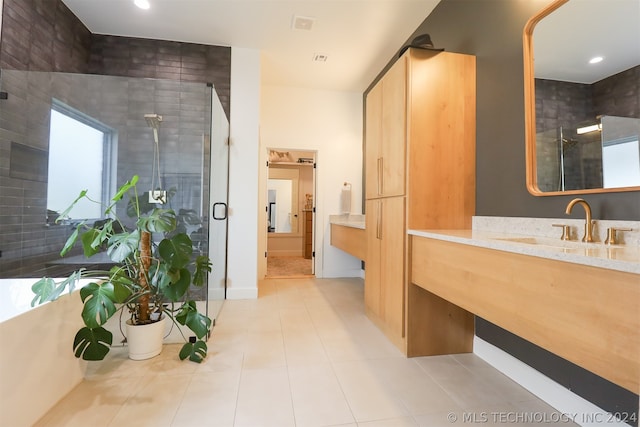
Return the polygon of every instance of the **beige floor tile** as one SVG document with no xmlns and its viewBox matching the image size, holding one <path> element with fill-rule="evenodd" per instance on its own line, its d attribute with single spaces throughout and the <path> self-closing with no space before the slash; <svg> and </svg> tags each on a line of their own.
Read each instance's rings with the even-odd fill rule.
<svg viewBox="0 0 640 427">
<path fill-rule="evenodd" d="M 374 367 L 359 361 L 334 363 L 333 367 L 339 382 L 357 422 L 369 421 L 392 418 L 405 417 L 410 414 L 389 386 L 379 376 Z"/>
<path fill-rule="evenodd" d="M 313 333 L 298 331 L 290 332 L 286 331 L 283 333 L 284 339 L 284 346 L 287 366 L 298 366 L 315 365 L 328 362 L 329 360 L 324 347 L 318 335 Z"/>
<path fill-rule="evenodd" d="M 205 427 L 212 426 L 221 427 L 225 426 L 233 427 L 234 423 L 240 376 L 240 371 L 235 372 L 217 372 L 203 373 L 193 376 L 187 388 L 171 425 L 173 427 Z"/>
<path fill-rule="evenodd" d="M 331 426 L 350 423 L 355 421 L 332 368 L 329 364 L 319 364 L 314 366 L 288 367 L 296 425 L 298 427 L 314 427 Z"/>
<path fill-rule="evenodd" d="M 450 426 L 479 423 L 486 427 L 507 425 L 504 419 L 511 412 L 549 414 L 544 425 L 573 426 L 565 421 L 554 425 L 552 415 L 557 412 L 473 354 L 406 359 L 364 315 L 363 281 L 359 279 L 275 279 L 260 282 L 258 300 L 231 300 L 225 301 L 208 344 L 208 358 L 201 364 L 177 360 L 180 345 L 166 345 L 160 356 L 144 361 L 129 361 L 126 347 L 114 347 L 105 361 L 89 363 L 86 380 L 75 389 L 38 422 L 37 427 L 130 426 L 135 418 L 137 426 L 208 427 L 287 427 L 369 427 Z"/>
<path fill-rule="evenodd" d="M 501 373 L 494 369 L 474 355 L 470 354 L 465 356 L 441 356 L 418 358 L 416 361 L 456 402 L 461 408 L 472 408 L 486 405 L 490 406 L 506 402 L 511 403 L 536 399 L 531 393 Z"/>
<path fill-rule="evenodd" d="M 33 427 L 64 427 L 107 426 L 127 400 L 137 388 L 143 377 L 124 378 L 120 377 L 106 378 L 102 377 L 94 379 L 88 379 L 84 381 L 75 388 L 41 419 Z"/>
<path fill-rule="evenodd" d="M 125 402 L 108 425 L 110 427 L 120 427 L 124 425 L 134 425 L 142 427 L 157 427 L 170 426 L 173 419 L 182 401 L 183 396 L 191 380 L 191 375 L 174 375 L 168 376 L 154 375 L 149 377 L 145 377 L 137 389 Z"/>
<path fill-rule="evenodd" d="M 437 383 L 422 370 L 413 359 L 401 358 L 387 358 L 383 359 L 376 359 L 368 361 L 382 379 L 386 382 L 412 415 L 421 415 L 448 410 L 453 411 L 461 409 Z"/>
<path fill-rule="evenodd" d="M 208 349 L 207 356 L 203 362 L 197 366 L 196 372 L 227 371 L 241 371 L 247 340 L 248 333 L 220 333 L 214 332 L 208 343 Z"/>
<path fill-rule="evenodd" d="M 279 332 L 251 333 L 247 334 L 247 342 L 243 362 L 243 370 L 250 369 L 260 369 L 282 367 L 286 367 L 286 360 L 283 334 Z"/>
<path fill-rule="evenodd" d="M 306 333 L 314 333 L 314 325 L 308 312 L 304 305 L 298 305 L 297 307 L 291 308 L 283 308 L 279 310 L 281 325 L 283 331 L 296 331 Z"/>
<path fill-rule="evenodd" d="M 401 418 L 397 418 L 358 423 L 358 427 L 418 427 L 417 422 L 411 417 L 403 417 Z"/>
<path fill-rule="evenodd" d="M 240 382 L 234 427 L 286 427 L 295 425 L 291 394 L 287 370 L 284 368 L 243 370 Z"/>
</svg>

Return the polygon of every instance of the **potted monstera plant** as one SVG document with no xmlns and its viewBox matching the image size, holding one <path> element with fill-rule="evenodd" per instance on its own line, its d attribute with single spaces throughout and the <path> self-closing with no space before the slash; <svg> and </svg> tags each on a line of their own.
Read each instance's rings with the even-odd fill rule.
<svg viewBox="0 0 640 427">
<path fill-rule="evenodd" d="M 80 269 L 61 281 L 46 277 L 41 279 L 31 287 L 35 295 L 32 305 L 57 299 L 65 290 L 74 291 L 81 279 L 89 278 L 79 291 L 83 304 L 82 317 L 84 324 L 76 334 L 73 344 L 75 356 L 87 360 L 102 360 L 108 354 L 114 335 L 104 327 L 106 322 L 121 310 L 129 314 L 126 328 L 130 359 L 143 359 L 160 354 L 165 329 L 164 321 L 173 321 L 186 341 L 179 353 L 180 358 L 200 363 L 207 355 L 206 339 L 212 324 L 211 319 L 199 312 L 195 301 L 188 296 L 191 285 L 202 287 L 206 282 L 206 274 L 212 270 L 209 257 L 194 255 L 193 244 L 187 233 L 177 230 L 177 215 L 173 210 L 157 207 L 138 195 L 136 184 L 138 180 L 137 174 L 119 189 L 104 212 L 107 219 L 90 225 L 83 222 L 78 224 L 62 249 L 61 256 L 67 254 L 79 239 L 86 257 L 91 257 L 105 250 L 114 266 L 108 270 L 94 270 Z M 115 205 L 127 195 L 131 195 L 126 210 L 136 225 L 127 227 L 115 213 Z M 86 191 L 82 191 L 73 203 L 58 218 L 65 218 L 80 199 L 90 199 Z M 186 326 L 195 336 L 186 337 L 180 326 Z"/>
</svg>

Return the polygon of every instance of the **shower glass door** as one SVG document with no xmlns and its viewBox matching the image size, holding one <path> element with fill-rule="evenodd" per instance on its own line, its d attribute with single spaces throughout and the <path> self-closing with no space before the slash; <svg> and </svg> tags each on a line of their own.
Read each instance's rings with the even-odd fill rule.
<svg viewBox="0 0 640 427">
<path fill-rule="evenodd" d="M 209 276 L 208 285 L 208 309 L 209 317 L 213 319 L 217 317 L 226 296 L 227 256 L 228 199 L 229 131 L 229 122 L 214 88 L 212 88 L 211 112 L 212 110 L 210 157 L 211 168 L 209 186 L 210 203 L 211 207 L 209 218 L 209 254 L 212 264 L 212 270 Z"/>
<path fill-rule="evenodd" d="M 179 232 L 188 233 L 197 254 L 210 256 L 214 264 L 211 280 L 212 288 L 189 288 L 190 297 L 212 309 L 208 314 L 214 320 L 221 303 L 211 304 L 212 300 L 224 298 L 224 283 L 226 246 L 208 244 L 210 236 L 217 242 L 226 240 L 226 222 L 223 238 L 218 230 L 221 221 L 212 220 L 212 201 L 226 201 L 227 156 L 210 145 L 225 138 L 228 128 L 218 99 L 211 87 L 205 84 L 171 80 L 32 71 L 0 70 L 0 148 L 3 172 L 0 176 L 0 194 L 4 195 L 0 220 L 0 277 L 63 277 L 80 268 L 110 267 L 110 259 L 100 253 L 88 261 L 79 245 L 63 258 L 58 255 L 79 218 L 67 218 L 57 221 L 62 209 L 88 185 L 89 173 L 94 173 L 101 186 L 95 199 L 108 201 L 115 189 L 135 175 L 139 175 L 138 188 L 141 193 L 160 192 L 164 201 L 160 206 L 176 211 Z M 78 149 L 71 141 L 79 134 L 78 127 L 60 136 L 59 143 L 51 143 L 52 116 L 59 113 L 81 124 L 100 130 L 102 135 L 96 143 L 102 156 Z M 50 162 L 58 158 L 64 169 L 77 169 L 89 157 L 98 162 L 79 179 L 48 175 L 47 171 L 56 173 Z M 126 214 L 126 201 L 122 200 L 116 208 L 125 228 L 132 225 Z M 146 210 L 157 206 L 145 193 L 140 195 Z M 101 209 L 98 214 L 86 213 L 82 219 L 101 220 Z M 150 128 L 149 117 L 157 117 L 158 123 Z M 65 179 L 63 185 L 53 186 L 59 179 Z M 80 142 L 87 146 L 87 138 L 83 137 Z"/>
</svg>

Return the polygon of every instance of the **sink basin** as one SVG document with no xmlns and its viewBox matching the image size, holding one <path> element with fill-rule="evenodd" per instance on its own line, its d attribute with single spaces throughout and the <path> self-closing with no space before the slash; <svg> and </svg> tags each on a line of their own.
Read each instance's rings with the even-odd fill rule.
<svg viewBox="0 0 640 427">
<path fill-rule="evenodd" d="M 568 241 L 554 240 L 549 238 L 531 237 L 496 237 L 491 240 L 500 241 L 514 243 L 518 243 L 537 246 L 542 247 L 558 249 L 575 249 L 582 246 L 580 242 L 572 242 Z"/>
<path fill-rule="evenodd" d="M 510 238 L 495 238 L 494 240 L 506 241 L 511 242 L 521 243 L 532 244 L 542 244 L 539 240 L 534 237 L 514 237 Z"/>
</svg>

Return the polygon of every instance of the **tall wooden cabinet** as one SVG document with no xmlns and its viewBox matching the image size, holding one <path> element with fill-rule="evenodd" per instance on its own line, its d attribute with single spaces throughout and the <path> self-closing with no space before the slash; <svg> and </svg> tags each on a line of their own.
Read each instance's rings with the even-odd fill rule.
<svg viewBox="0 0 640 427">
<path fill-rule="evenodd" d="M 407 229 L 457 229 L 470 228 L 475 205 L 475 56 L 409 48 L 366 95 L 365 110 L 365 176 L 367 251 L 365 270 L 365 302 L 367 314 L 399 348 L 406 353 L 408 273 L 409 264 Z"/>
</svg>

